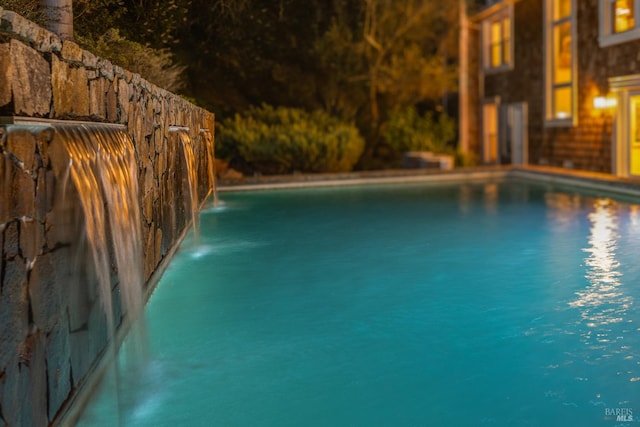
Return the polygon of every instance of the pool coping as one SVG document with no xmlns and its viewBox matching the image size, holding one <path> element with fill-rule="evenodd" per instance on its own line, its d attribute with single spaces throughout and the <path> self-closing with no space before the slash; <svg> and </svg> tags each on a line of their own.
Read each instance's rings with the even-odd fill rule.
<svg viewBox="0 0 640 427">
<path fill-rule="evenodd" d="M 458 168 L 448 171 L 420 170 L 412 169 L 320 174 L 302 174 L 246 177 L 239 180 L 221 180 L 218 184 L 217 191 L 221 193 L 233 192 L 323 187 L 352 186 L 403 183 L 419 183 L 476 182 L 517 178 L 555 185 L 568 186 L 588 190 L 601 191 L 625 196 L 640 197 L 640 179 L 617 177 L 611 174 L 546 166 L 528 165 L 524 166 L 494 166 L 463 168 Z"/>
<path fill-rule="evenodd" d="M 519 166 L 517 167 L 511 167 L 507 174 L 508 177 L 525 179 L 557 186 L 563 186 L 601 193 L 608 193 L 603 195 L 615 195 L 636 198 L 640 198 L 640 179 L 620 177 L 605 173 L 565 169 L 556 167 L 540 166 Z"/>
<path fill-rule="evenodd" d="M 501 166 L 495 167 L 461 168 L 445 171 L 411 169 L 370 171 L 343 173 L 302 174 L 244 177 L 240 180 L 219 180 L 217 192 L 230 192 L 264 190 L 324 187 L 351 186 L 404 183 L 427 182 L 441 183 L 446 182 L 469 182 L 480 180 L 503 179 L 510 168 Z"/>
</svg>

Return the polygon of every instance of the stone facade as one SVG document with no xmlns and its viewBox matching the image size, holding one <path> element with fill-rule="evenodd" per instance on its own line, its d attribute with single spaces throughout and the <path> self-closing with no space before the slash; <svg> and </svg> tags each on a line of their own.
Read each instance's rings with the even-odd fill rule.
<svg viewBox="0 0 640 427">
<path fill-rule="evenodd" d="M 104 315 L 97 297 L 95 274 L 87 257 L 82 233 L 83 213 L 68 175 L 69 154 L 51 127 L 28 125 L 0 126 L 0 248 L 2 252 L 0 279 L 0 426 L 41 426 L 55 423 L 61 411 L 85 382 L 104 350 L 108 338 Z M 93 121 L 125 125 L 135 147 L 138 164 L 145 279 L 149 280 L 180 240 L 191 219 L 184 204 L 186 167 L 180 149 L 170 134 L 170 125 L 187 128 L 194 148 L 197 165 L 199 200 L 203 201 L 213 186 L 209 165 L 212 151 L 214 119 L 213 115 L 123 69 L 80 48 L 72 42 L 64 41 L 12 12 L 0 9 L 0 116 L 20 116 L 45 119 Z M 118 293 L 117 276 L 114 272 L 114 294 Z M 120 308 L 115 306 L 116 319 L 120 319 Z"/>
<path fill-rule="evenodd" d="M 482 101 L 488 99 L 499 99 L 500 103 L 526 102 L 528 106 L 528 155 L 530 164 L 544 164 L 611 173 L 613 160 L 613 112 L 595 111 L 592 100 L 597 96 L 609 93 L 609 78 L 640 73 L 640 39 L 605 47 L 599 47 L 599 0 L 576 0 L 577 48 L 576 58 L 577 62 L 577 121 L 574 127 L 552 127 L 545 124 L 544 39 L 544 0 L 522 0 L 513 2 L 514 48 L 514 64 L 512 69 L 493 73 L 484 73 L 480 67 L 471 68 L 469 72 L 471 77 L 479 80 L 476 94 L 479 102 L 470 101 L 471 114 L 482 124 Z M 477 155 L 482 156 L 482 137 L 481 126 L 476 130 L 469 130 L 470 146 L 478 148 Z M 475 18 L 478 51 L 482 51 L 479 27 L 480 19 Z"/>
</svg>

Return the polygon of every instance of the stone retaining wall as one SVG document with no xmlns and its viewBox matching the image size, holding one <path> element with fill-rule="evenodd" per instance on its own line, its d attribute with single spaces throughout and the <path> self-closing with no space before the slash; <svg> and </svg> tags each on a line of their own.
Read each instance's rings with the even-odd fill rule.
<svg viewBox="0 0 640 427">
<path fill-rule="evenodd" d="M 66 176 L 69 158 L 61 141 L 46 127 L 22 126 L 0 126 L 0 248 L 2 252 L 0 279 L 0 426 L 44 426 L 55 422 L 66 402 L 72 400 L 104 350 L 107 338 L 104 316 L 96 295 L 96 279 L 89 262 L 77 262 L 78 254 L 83 254 L 82 215 L 74 189 L 62 188 L 73 184 Z M 203 201 L 214 184 L 210 180 L 208 143 L 212 153 L 214 119 L 213 115 L 123 69 L 80 48 L 72 42 L 64 41 L 20 16 L 0 8 L 0 116 L 20 116 L 47 119 L 92 121 L 123 124 L 134 143 L 138 162 L 145 279 L 149 278 L 179 241 L 190 220 L 185 204 L 184 182 L 186 169 L 179 144 L 170 137 L 169 126 L 188 127 L 198 163 L 199 197 Z M 117 275 L 114 279 L 114 294 L 118 294 Z"/>
</svg>

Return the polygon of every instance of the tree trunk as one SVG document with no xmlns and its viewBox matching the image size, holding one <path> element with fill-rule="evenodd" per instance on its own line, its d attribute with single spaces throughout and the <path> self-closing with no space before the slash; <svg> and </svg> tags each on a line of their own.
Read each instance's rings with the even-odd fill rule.
<svg viewBox="0 0 640 427">
<path fill-rule="evenodd" d="M 48 21 L 47 28 L 61 38 L 67 40 L 73 40 L 73 15 L 72 0 L 41 0 L 46 11 Z"/>
</svg>

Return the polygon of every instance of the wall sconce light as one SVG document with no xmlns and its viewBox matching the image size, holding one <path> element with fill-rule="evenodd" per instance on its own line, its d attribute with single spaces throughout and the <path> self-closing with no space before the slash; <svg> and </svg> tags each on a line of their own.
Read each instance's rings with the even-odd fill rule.
<svg viewBox="0 0 640 427">
<path fill-rule="evenodd" d="M 599 110 L 611 108 L 615 107 L 617 104 L 617 100 L 615 97 L 605 96 L 598 96 L 594 98 L 593 103 L 594 108 Z"/>
</svg>

